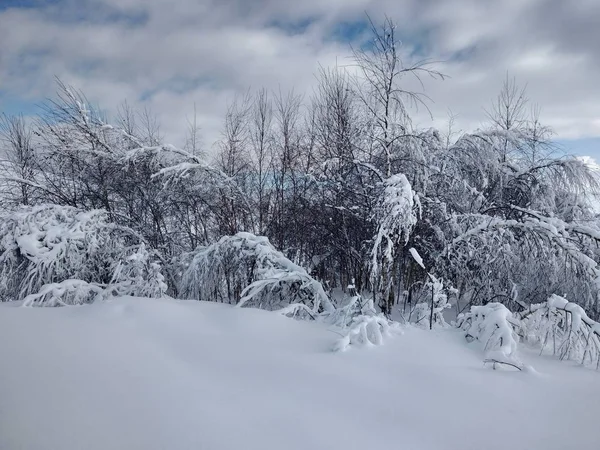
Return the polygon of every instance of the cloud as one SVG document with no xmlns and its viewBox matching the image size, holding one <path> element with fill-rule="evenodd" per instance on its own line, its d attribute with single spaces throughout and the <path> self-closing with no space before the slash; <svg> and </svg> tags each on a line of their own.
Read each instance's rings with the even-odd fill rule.
<svg viewBox="0 0 600 450">
<path fill-rule="evenodd" d="M 296 92 L 310 94 L 317 66 L 348 62 L 349 44 L 364 38 L 364 11 L 368 11 L 376 22 L 386 14 L 398 22 L 398 32 L 414 57 L 428 57 L 441 61 L 437 67 L 451 77 L 443 82 L 426 81 L 427 94 L 432 98 L 433 123 L 424 110 L 417 113 L 417 120 L 422 126 L 441 125 L 450 110 L 458 116 L 458 126 L 465 131 L 481 125 L 485 108 L 496 94 L 507 72 L 528 85 L 529 98 L 542 106 L 542 119 L 555 129 L 561 139 L 573 139 L 600 136 L 600 92 L 595 87 L 600 75 L 600 4 L 593 0 L 564 1 L 554 0 L 506 0 L 498 3 L 473 0 L 328 0 L 259 0 L 207 0 L 56 0 L 52 2 L 31 2 L 29 7 L 0 8 L 0 109 L 7 108 L 8 92 L 12 104 L 37 101 L 52 94 L 55 75 L 83 90 L 90 98 L 112 112 L 123 99 L 135 104 L 150 106 L 159 117 L 166 137 L 179 145 L 195 102 L 207 142 L 217 139 L 226 105 L 238 93 L 264 86 L 275 90 L 295 87 Z"/>
</svg>

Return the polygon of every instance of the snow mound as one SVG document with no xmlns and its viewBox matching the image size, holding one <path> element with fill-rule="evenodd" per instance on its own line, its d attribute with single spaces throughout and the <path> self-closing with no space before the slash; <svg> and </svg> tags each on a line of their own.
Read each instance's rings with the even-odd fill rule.
<svg viewBox="0 0 600 450">
<path fill-rule="evenodd" d="M 331 345 L 338 338 L 325 324 L 317 321 L 295 321 L 272 312 L 204 302 L 124 297 L 77 307 L 55 308 L 20 308 L 10 303 L 0 305 L 0 449 L 48 450 L 203 449 L 276 450 L 398 448 L 421 450 L 503 449 L 594 450 L 598 448 L 596 426 L 600 413 L 598 372 L 523 351 L 522 358 L 539 369 L 539 376 L 507 371 L 491 371 L 482 366 L 480 351 L 465 343 L 462 332 L 450 328 L 427 331 L 407 326 L 403 335 L 365 351 L 331 353 Z"/>
</svg>

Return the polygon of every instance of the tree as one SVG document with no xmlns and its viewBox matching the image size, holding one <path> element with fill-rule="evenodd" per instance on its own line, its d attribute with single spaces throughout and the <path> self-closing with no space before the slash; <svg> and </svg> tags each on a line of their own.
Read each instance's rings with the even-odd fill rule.
<svg viewBox="0 0 600 450">
<path fill-rule="evenodd" d="M 38 187 L 35 179 L 36 167 L 36 157 L 33 146 L 33 131 L 23 115 L 9 116 L 2 114 L 0 118 L 0 140 L 4 145 L 4 154 L 0 163 L 0 169 L 4 175 L 5 186 L 3 188 L 3 201 L 13 205 L 17 204 L 30 205 L 34 200 L 34 190 Z"/>
</svg>

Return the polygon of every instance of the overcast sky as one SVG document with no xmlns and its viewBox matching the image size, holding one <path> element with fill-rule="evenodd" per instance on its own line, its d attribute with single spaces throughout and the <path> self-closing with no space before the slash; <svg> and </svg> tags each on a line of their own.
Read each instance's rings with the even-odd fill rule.
<svg viewBox="0 0 600 450">
<path fill-rule="evenodd" d="M 91 100 L 110 112 L 125 98 L 132 104 L 147 105 L 159 116 L 166 139 L 181 145 L 187 120 L 196 105 L 207 147 L 218 136 L 227 102 L 249 88 L 286 89 L 294 85 L 296 92 L 310 94 L 317 66 L 348 65 L 349 47 L 365 39 L 365 10 L 376 22 L 386 14 L 395 20 L 407 54 L 441 61 L 436 67 L 451 78 L 426 83 L 427 94 L 432 98 L 433 122 L 421 111 L 417 123 L 426 127 L 443 124 L 450 109 L 458 118 L 458 126 L 465 131 L 478 127 L 484 119 L 484 111 L 498 91 L 507 72 L 528 87 L 529 98 L 542 107 L 542 120 L 555 130 L 557 140 L 575 152 L 600 158 L 600 0 L 162 0 L 0 0 L 0 112 L 32 114 L 35 104 L 54 93 L 54 75 L 83 90 Z"/>
</svg>

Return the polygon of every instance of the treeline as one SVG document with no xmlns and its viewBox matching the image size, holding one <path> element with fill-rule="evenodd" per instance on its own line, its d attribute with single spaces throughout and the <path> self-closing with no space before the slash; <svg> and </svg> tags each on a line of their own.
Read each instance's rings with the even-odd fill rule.
<svg viewBox="0 0 600 450">
<path fill-rule="evenodd" d="M 20 264 L 28 259 L 11 224 L 19 208 L 19 229 L 31 219 L 21 215 L 38 205 L 59 205 L 78 211 L 103 210 L 103 223 L 120 229 L 120 246 L 131 245 L 153 261 L 133 278 L 157 273 L 159 264 L 166 286 L 156 291 L 182 298 L 182 275 L 198 252 L 222 238 L 242 231 L 267 237 L 272 245 L 329 289 L 351 286 L 389 315 L 396 306 L 404 310 L 430 296 L 432 279 L 440 280 L 458 311 L 474 305 L 500 301 L 514 311 L 531 303 L 543 303 L 554 293 L 585 306 L 592 318 L 600 317 L 598 255 L 600 228 L 592 206 L 598 187 L 596 176 L 583 162 L 571 157 L 554 157 L 550 130 L 539 122 L 539 111 L 529 106 L 525 93 L 509 78 L 489 111 L 487 123 L 481 130 L 459 135 L 449 130 L 420 129 L 409 117 L 414 106 L 427 107 L 426 95 L 406 89 L 408 78 L 444 78 L 428 61 L 407 65 L 402 59 L 392 20 L 373 27 L 371 45 L 355 51 L 352 71 L 337 67 L 320 69 L 312 96 L 261 90 L 243 95 L 229 106 L 224 121 L 222 138 L 212 155 L 205 154 L 199 143 L 200 124 L 190 121 L 187 143 L 182 150 L 162 142 L 159 125 L 149 110 L 137 111 L 125 102 L 112 120 L 91 106 L 83 94 L 59 81 L 56 99 L 47 102 L 34 122 L 4 115 L 1 127 L 3 151 L 0 198 L 5 233 L 0 251 L 15 264 L 4 271 L 3 301 L 33 293 L 24 280 L 10 288 Z M 110 283 L 115 271 L 99 269 L 84 276 L 86 282 Z M 73 275 L 48 273 L 44 283 L 59 283 Z M 238 302 L 241 290 L 232 289 L 231 302 Z M 111 252 L 130 266 L 132 259 Z"/>
</svg>

